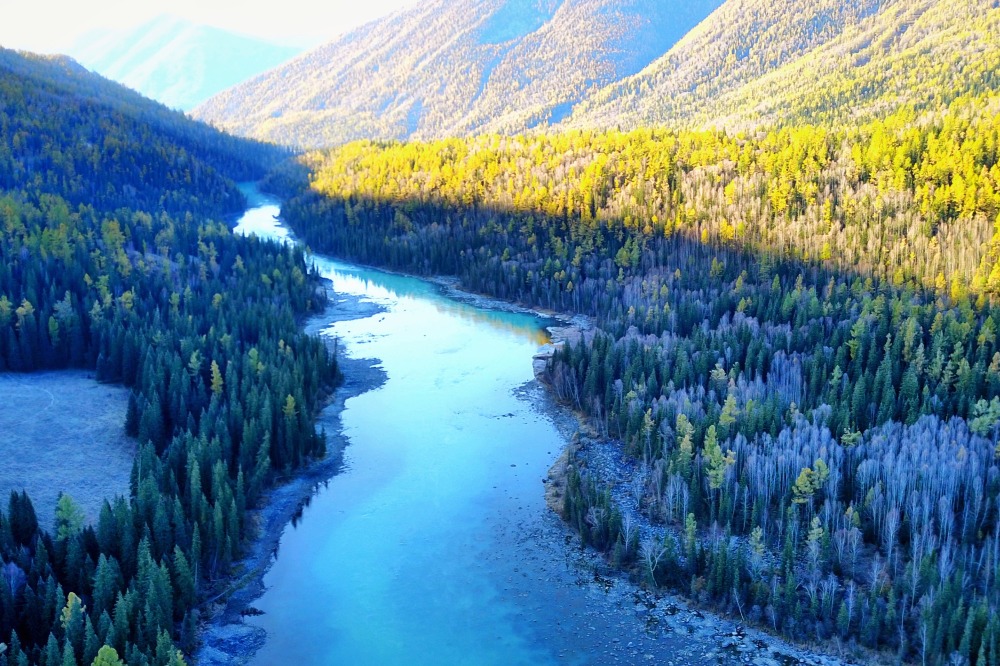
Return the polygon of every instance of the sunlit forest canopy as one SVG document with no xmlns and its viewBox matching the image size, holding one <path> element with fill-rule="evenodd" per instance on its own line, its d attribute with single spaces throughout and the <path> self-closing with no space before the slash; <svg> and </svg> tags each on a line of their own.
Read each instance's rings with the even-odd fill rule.
<svg viewBox="0 0 1000 666">
<path fill-rule="evenodd" d="M 997 603 L 1000 470 L 995 445 L 1000 419 L 998 226 L 1000 222 L 997 98 L 989 94 L 957 97 L 933 110 L 906 104 L 877 120 L 839 128 L 800 124 L 743 132 L 637 129 L 629 132 L 588 130 L 509 137 L 494 135 L 420 143 L 362 142 L 310 154 L 273 181 L 296 194 L 283 209 L 291 225 L 314 247 L 353 260 L 424 274 L 457 274 L 466 288 L 533 306 L 592 315 L 598 331 L 559 352 L 548 370 L 556 393 L 587 416 L 600 435 L 618 442 L 634 466 L 634 493 L 644 514 L 667 530 L 662 540 L 640 542 L 636 525 L 585 467 L 572 473 L 565 514 L 587 541 L 618 562 L 634 566 L 649 584 L 673 586 L 723 610 L 741 613 L 794 639 L 841 637 L 904 658 L 945 664 L 953 653 L 976 656 L 975 663 L 998 663 L 1000 627 L 987 610 Z"/>
<path fill-rule="evenodd" d="M 636 127 L 665 124 L 676 127 L 723 127 L 735 129 L 806 123 L 841 127 L 878 119 L 905 105 L 933 113 L 959 96 L 988 94 L 997 89 L 1000 59 L 1000 7 L 984 0 L 868 0 L 799 2 L 795 0 L 728 2 L 661 58 L 636 75 L 611 84 L 587 97 L 564 124 L 571 127 Z"/>
<path fill-rule="evenodd" d="M 833 131 L 811 125 L 734 135 L 716 131 L 636 130 L 628 133 L 591 131 L 512 137 L 491 136 L 405 144 L 358 143 L 309 157 L 312 190 L 329 198 L 346 200 L 345 213 L 355 201 L 400 205 L 395 230 L 421 229 L 437 220 L 408 218 L 407 205 L 418 215 L 421 205 L 483 209 L 508 214 L 519 223 L 505 231 L 511 242 L 524 243 L 566 273 L 564 281 L 579 281 L 582 260 L 608 251 L 622 268 L 635 267 L 643 249 L 675 235 L 719 247 L 751 249 L 774 260 L 796 260 L 820 268 L 837 268 L 893 284 L 949 291 L 953 285 L 977 295 L 1000 289 L 992 240 L 1000 207 L 1000 166 L 997 161 L 1000 103 L 993 97 L 958 99 L 940 114 L 919 115 L 910 108 L 853 129 Z"/>
</svg>

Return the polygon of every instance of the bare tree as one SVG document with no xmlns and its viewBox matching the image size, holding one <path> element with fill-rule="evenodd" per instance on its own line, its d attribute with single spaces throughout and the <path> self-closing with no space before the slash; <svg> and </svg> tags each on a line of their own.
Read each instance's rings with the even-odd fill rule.
<svg viewBox="0 0 1000 666">
<path fill-rule="evenodd" d="M 848 617 L 848 622 L 853 622 L 854 616 L 854 611 L 856 603 L 856 596 L 857 588 L 854 581 L 849 581 L 847 585 L 847 590 L 845 598 L 845 601 L 847 605 Z"/>
<path fill-rule="evenodd" d="M 625 511 L 622 517 L 622 523 L 621 528 L 626 557 L 629 553 L 629 549 L 634 536 L 639 529 L 631 511 Z"/>
<path fill-rule="evenodd" d="M 820 584 L 820 601 L 824 608 L 827 615 L 832 617 L 836 592 L 839 587 L 838 580 L 834 574 L 830 573 Z"/>
<path fill-rule="evenodd" d="M 592 530 L 600 534 L 603 532 L 605 524 L 606 510 L 600 507 L 592 505 L 590 506 L 586 515 L 585 520 Z"/>
<path fill-rule="evenodd" d="M 922 666 L 926 666 L 927 664 L 929 633 L 929 628 L 927 618 L 923 617 L 921 620 L 920 632 L 919 633 L 921 641 L 921 662 Z"/>
<path fill-rule="evenodd" d="M 851 573 L 853 577 L 857 565 L 857 561 L 863 542 L 861 531 L 856 527 L 851 527 L 848 532 L 848 544 L 851 560 Z"/>
<path fill-rule="evenodd" d="M 645 497 L 647 484 L 650 476 L 650 468 L 644 461 L 640 468 L 630 480 L 629 485 L 630 494 L 635 501 L 637 508 L 641 506 L 643 498 Z"/>
<path fill-rule="evenodd" d="M 942 544 L 938 551 L 938 566 L 940 579 L 943 583 L 950 577 L 955 565 L 953 558 L 953 542 L 949 540 Z"/>
<path fill-rule="evenodd" d="M 836 531 L 833 536 L 833 541 L 834 551 L 838 564 L 844 567 L 846 563 L 848 551 L 848 530 L 841 528 Z"/>
<path fill-rule="evenodd" d="M 24 571 L 13 562 L 10 562 L 0 568 L 0 575 L 6 583 L 10 592 L 12 598 L 16 598 L 21 589 L 27 581 Z"/>
<path fill-rule="evenodd" d="M 732 595 L 740 613 L 742 620 L 745 624 L 746 620 L 743 610 L 743 606 L 740 594 L 735 584 L 732 589 Z"/>
<path fill-rule="evenodd" d="M 871 570 L 869 576 L 870 584 L 873 589 L 877 589 L 881 585 L 881 581 L 884 569 L 882 561 L 878 553 L 875 553 L 872 559 L 871 566 Z"/>
<path fill-rule="evenodd" d="M 895 550 L 896 540 L 900 525 L 901 520 L 899 510 L 893 506 L 886 515 L 883 525 L 882 539 L 884 551 L 891 564 L 895 562 Z"/>
<path fill-rule="evenodd" d="M 667 551 L 666 545 L 663 541 L 657 542 L 651 535 L 643 540 L 640 546 L 640 555 L 645 563 L 647 572 L 653 585 L 657 586 L 655 575 L 656 570 Z"/>
</svg>

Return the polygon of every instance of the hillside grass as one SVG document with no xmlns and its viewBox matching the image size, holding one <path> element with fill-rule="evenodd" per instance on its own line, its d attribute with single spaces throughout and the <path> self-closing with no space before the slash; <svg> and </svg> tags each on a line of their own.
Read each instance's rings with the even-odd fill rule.
<svg viewBox="0 0 1000 666">
<path fill-rule="evenodd" d="M 56 371 L 27 374 L 4 373 L 0 374 L 0 472 L 0 501 L 4 506 L 11 491 L 27 490 L 34 504 L 40 524 L 48 528 L 53 525 L 56 502 L 60 491 L 71 495 L 85 513 L 88 522 L 96 521 L 104 500 L 119 494 L 128 496 L 130 473 L 135 452 L 134 443 L 125 435 L 124 423 L 129 391 L 123 387 L 98 383 L 90 373 L 82 371 Z"/>
</svg>

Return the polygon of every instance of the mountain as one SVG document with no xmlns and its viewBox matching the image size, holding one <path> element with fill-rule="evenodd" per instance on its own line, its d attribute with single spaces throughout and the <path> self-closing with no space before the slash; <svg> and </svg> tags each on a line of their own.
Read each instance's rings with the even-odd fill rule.
<svg viewBox="0 0 1000 666">
<path fill-rule="evenodd" d="M 637 72 L 665 52 L 720 4 L 721 0 L 694 0 L 682 3 L 651 0 L 430 0 L 412 8 L 366 25 L 283 66 L 218 95 L 196 109 L 194 116 L 243 135 L 301 146 L 333 145 L 360 138 L 402 139 L 488 132 L 517 132 L 563 119 L 577 102 L 603 86 Z"/>
<path fill-rule="evenodd" d="M 173 108 L 190 110 L 213 95 L 276 66 L 298 54 L 301 49 L 285 46 L 168 16 L 162 16 L 129 30 L 95 32 L 84 36 L 69 50 L 69 54 L 88 68 L 128 86 Z"/>
<path fill-rule="evenodd" d="M 108 211 L 122 206 L 141 210 L 203 213 L 217 215 L 242 210 L 243 200 L 233 181 L 256 179 L 285 156 L 275 147 L 227 135 L 89 71 L 67 56 L 40 56 L 0 48 L 0 189 L 16 188 L 56 194 L 73 203 L 85 203 Z"/>
<path fill-rule="evenodd" d="M 735 129 L 792 122 L 841 123 L 873 118 L 907 104 L 938 107 L 959 95 L 995 88 L 1000 67 L 1000 10 L 997 3 L 978 0 L 821 0 L 804 4 L 793 0 L 730 0 L 664 55 L 639 73 L 608 86 L 579 105 L 564 125 L 571 127 L 615 126 L 631 128 L 647 125 L 715 126 Z"/>
</svg>

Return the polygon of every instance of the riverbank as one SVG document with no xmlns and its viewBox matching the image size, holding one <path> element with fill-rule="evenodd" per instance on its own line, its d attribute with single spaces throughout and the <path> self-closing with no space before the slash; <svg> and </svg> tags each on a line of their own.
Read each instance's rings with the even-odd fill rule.
<svg viewBox="0 0 1000 666">
<path fill-rule="evenodd" d="M 661 590 L 652 591 L 636 583 L 629 572 L 611 566 L 599 552 L 581 546 L 579 534 L 563 521 L 562 508 L 568 471 L 574 467 L 584 468 L 600 483 L 611 488 L 613 499 L 623 513 L 629 513 L 639 526 L 641 534 L 661 537 L 666 528 L 652 524 L 640 510 L 629 486 L 635 472 L 635 463 L 624 455 L 619 443 L 601 437 L 585 416 L 559 401 L 548 365 L 557 349 L 593 334 L 597 327 L 591 317 L 539 310 L 462 290 L 459 278 L 438 276 L 428 280 L 440 286 L 448 297 L 478 307 L 531 314 L 553 322 L 547 327 L 552 339 L 538 350 L 533 359 L 535 380 L 521 389 L 522 395 L 555 424 L 566 443 L 543 481 L 546 504 L 559 517 L 558 525 L 543 526 L 549 533 L 545 540 L 563 546 L 571 544 L 581 549 L 575 566 L 594 572 L 594 580 L 584 583 L 604 592 L 605 602 L 625 613 L 634 612 L 646 620 L 651 636 L 686 635 L 691 639 L 675 654 L 652 649 L 661 658 L 676 657 L 679 664 L 701 663 L 807 664 L 815 666 L 844 666 L 852 664 L 874 663 L 877 656 L 869 651 L 841 645 L 836 638 L 825 644 L 804 646 L 793 644 L 763 630 L 700 608 L 688 598 Z"/>
<path fill-rule="evenodd" d="M 256 536 L 248 547 L 246 556 L 234 566 L 231 582 L 224 593 L 202 607 L 204 621 L 200 629 L 200 647 L 195 656 L 196 663 L 202 666 L 218 666 L 248 663 L 267 638 L 264 630 L 244 623 L 243 618 L 257 613 L 252 604 L 264 593 L 263 577 L 276 557 L 281 537 L 288 525 L 294 524 L 315 493 L 341 470 L 344 450 L 350 442 L 342 430 L 341 415 L 348 400 L 381 386 L 387 378 L 375 359 L 349 359 L 332 339 L 327 339 L 335 352 L 343 380 L 317 418 L 316 429 L 325 428 L 327 440 L 327 456 L 283 480 L 264 497 L 261 507 L 250 514 Z M 372 317 L 384 311 L 380 306 L 362 298 L 334 293 L 328 288 L 331 303 L 324 312 L 309 319 L 304 326 L 305 333 L 317 335 L 334 323 Z"/>
<path fill-rule="evenodd" d="M 597 552 L 580 547 L 579 537 L 552 511 L 496 519 L 499 545 L 486 556 L 502 570 L 510 570 L 503 593 L 510 599 L 530 599 L 542 579 L 558 589 L 582 591 L 589 602 L 567 604 L 562 620 L 552 623 L 551 610 L 540 607 L 526 612 L 526 622 L 537 623 L 538 641 L 564 644 L 567 636 L 553 634 L 559 624 L 573 627 L 573 645 L 559 651 L 568 660 L 582 651 L 601 663 L 630 664 L 651 661 L 668 664 L 753 664 L 773 666 L 797 663 L 825 666 L 847 663 L 790 646 L 760 631 L 744 629 L 739 623 L 699 611 L 675 595 L 649 592 L 634 584 L 626 573 L 612 569 Z M 202 630 L 203 645 L 197 656 L 198 664 L 248 664 L 267 639 L 266 631 L 243 620 L 258 613 L 253 604 L 264 593 L 263 578 L 275 558 L 277 547 L 288 523 L 294 522 L 317 490 L 338 473 L 347 441 L 341 430 L 340 416 L 348 399 L 380 386 L 385 379 L 376 361 L 348 359 L 338 350 L 345 383 L 335 392 L 333 404 L 324 409 L 317 425 L 328 430 L 328 457 L 302 471 L 301 475 L 273 490 L 256 518 L 259 535 L 246 558 L 237 566 L 236 580 L 225 597 L 207 609 L 211 617 Z M 568 464 L 578 464 L 577 449 L 596 446 L 574 412 L 557 402 L 553 391 L 534 379 L 515 391 L 516 396 L 554 424 L 567 448 L 552 451 L 553 460 L 559 455 Z M 334 322 L 371 317 L 384 310 L 363 299 L 333 294 L 331 308 L 308 322 L 305 330 L 316 335 Z M 478 307 L 491 307 L 501 302 L 467 293 L 462 298 Z M 553 485 L 552 481 L 538 478 L 539 494 Z M 531 312 L 514 304 L 505 307 Z"/>
<path fill-rule="evenodd" d="M 498 560 L 523 560 L 522 579 L 511 577 L 509 594 L 527 598 L 533 580 L 561 581 L 562 585 L 583 588 L 593 601 L 587 608 L 573 607 L 567 622 L 590 629 L 587 634 L 577 638 L 598 663 L 631 664 L 646 661 L 675 665 L 698 664 L 728 664 L 838 666 L 867 663 L 864 657 L 852 659 L 845 648 L 838 656 L 830 653 L 839 646 L 795 646 L 765 631 L 697 607 L 685 597 L 662 590 L 652 591 L 637 584 L 628 572 L 612 567 L 599 552 L 582 546 L 579 535 L 562 519 L 559 505 L 568 467 L 580 464 L 614 488 L 614 499 L 644 522 L 646 531 L 660 529 L 649 524 L 636 507 L 627 506 L 628 481 L 633 467 L 617 443 L 601 438 L 582 415 L 560 402 L 544 368 L 557 347 L 594 333 L 596 324 L 589 317 L 545 311 L 462 290 L 457 277 L 424 278 L 439 287 L 447 298 L 479 308 L 533 315 L 544 320 L 552 339 L 535 353 L 535 379 L 517 389 L 514 394 L 555 425 L 565 445 L 558 451 L 548 477 L 540 480 L 550 512 L 525 523 L 523 517 L 503 523 L 501 549 L 491 555 Z M 523 569 L 530 566 L 533 571 L 528 576 Z"/>
<path fill-rule="evenodd" d="M 448 276 L 434 276 L 425 280 L 439 286 L 447 297 L 479 308 L 533 315 L 547 322 L 546 328 L 550 337 L 549 342 L 541 346 L 534 355 L 532 361 L 535 378 L 550 386 L 552 379 L 547 373 L 548 366 L 556 351 L 568 344 L 577 344 L 582 339 L 592 335 L 596 328 L 595 320 L 584 315 L 574 315 L 529 307 L 495 298 L 487 295 L 470 292 L 462 289 L 459 278 Z"/>
<path fill-rule="evenodd" d="M 794 664 L 817 666 L 844 666 L 873 662 L 851 657 L 846 649 L 836 656 L 822 646 L 793 645 L 774 635 L 747 625 L 739 619 L 729 618 L 699 608 L 686 598 L 664 590 L 650 590 L 637 584 L 629 573 L 614 567 L 598 552 L 582 545 L 579 535 L 561 517 L 544 526 L 544 543 L 573 548 L 576 569 L 593 575 L 576 583 L 591 588 L 596 596 L 601 597 L 602 612 L 636 618 L 645 624 L 647 636 L 654 640 L 642 645 L 635 639 L 617 643 L 614 638 L 606 655 L 614 663 L 635 663 L 653 658 L 655 663 L 682 664 L 754 664 L 758 666 L 784 666 Z M 558 401 L 551 387 L 536 380 L 521 388 L 524 396 L 533 400 L 541 412 L 551 419 L 566 440 L 566 447 L 543 482 L 552 516 L 561 515 L 560 503 L 568 469 L 581 465 L 614 488 L 613 496 L 620 504 L 627 487 L 629 464 L 616 443 L 600 439 L 582 417 Z M 840 647 L 832 642 L 829 648 Z M 647 531 L 652 529 L 645 520 Z"/>
<path fill-rule="evenodd" d="M 672 596 L 648 594 L 579 543 L 579 537 L 542 502 L 545 473 L 561 453 L 567 465 L 578 461 L 565 446 L 582 427 L 575 414 L 555 401 L 554 394 L 527 373 L 509 372 L 535 353 L 536 378 L 558 345 L 594 330 L 588 319 L 558 315 L 462 291 L 454 278 L 420 281 L 395 273 L 347 266 L 346 274 L 333 278 L 340 291 L 373 296 L 386 310 L 365 299 L 333 295 L 334 309 L 307 323 L 306 332 L 318 333 L 335 321 L 385 315 L 337 329 L 354 355 L 379 357 L 380 361 L 354 362 L 340 354 L 346 381 L 318 422 L 329 434 L 329 457 L 273 492 L 256 520 L 259 536 L 224 597 L 209 607 L 213 620 L 205 629 L 200 663 L 276 663 L 277 658 L 306 663 L 398 663 L 407 654 L 435 655 L 436 664 L 465 663 L 471 653 L 482 663 L 593 663 L 738 664 L 841 663 L 797 652 L 764 634 L 747 632 L 734 623 L 701 612 Z M 261 208 L 251 224 L 272 237 L 288 237 L 270 208 Z M 378 362 L 393 376 L 376 394 L 363 395 L 344 413 L 345 400 L 381 384 L 383 376 L 353 381 L 357 373 L 378 372 Z M 345 456 L 342 412 L 355 446 Z M 338 263 L 317 255 L 316 262 L 333 277 Z M 522 313 L 543 319 L 551 336 L 542 335 L 536 320 L 519 318 Z"/>
</svg>

